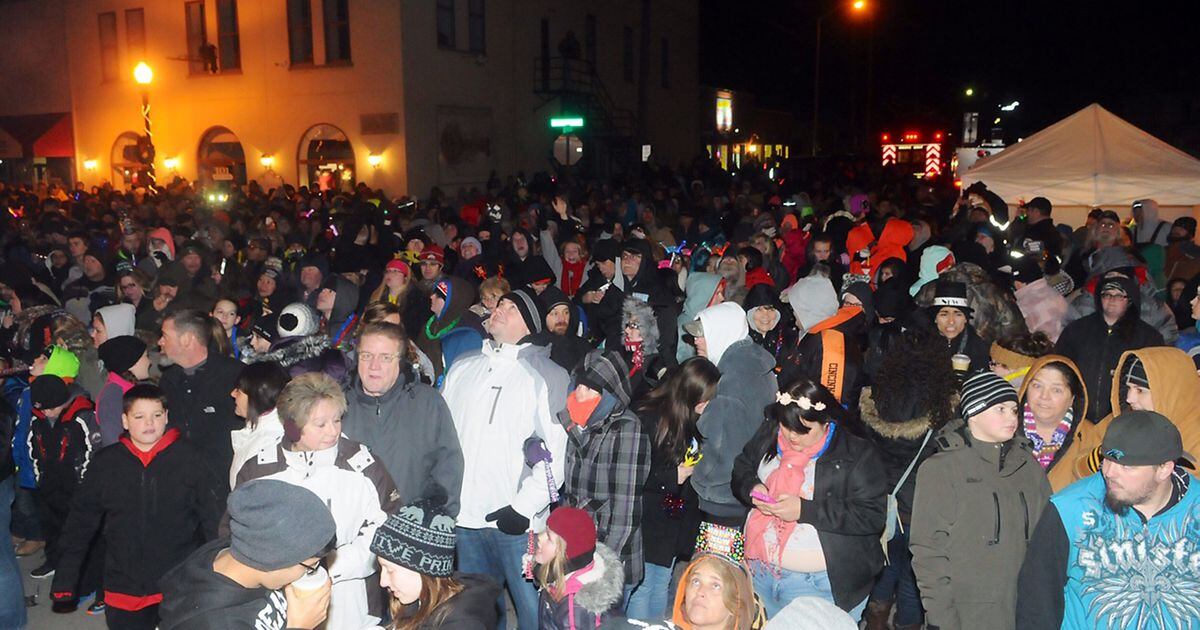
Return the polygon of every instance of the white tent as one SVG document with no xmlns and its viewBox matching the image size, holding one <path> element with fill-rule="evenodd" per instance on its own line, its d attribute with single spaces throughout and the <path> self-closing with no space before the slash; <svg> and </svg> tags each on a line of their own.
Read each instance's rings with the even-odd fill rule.
<svg viewBox="0 0 1200 630">
<path fill-rule="evenodd" d="M 1192 207 L 1200 204 L 1200 161 L 1139 129 L 1095 103 L 993 156 L 980 161 L 963 175 L 963 188 L 979 180 L 1011 204 L 1041 196 L 1048 198 L 1056 209 L 1061 206 L 1086 208 L 1100 206 L 1120 211 L 1137 199 L 1152 198 L 1162 207 Z"/>
</svg>

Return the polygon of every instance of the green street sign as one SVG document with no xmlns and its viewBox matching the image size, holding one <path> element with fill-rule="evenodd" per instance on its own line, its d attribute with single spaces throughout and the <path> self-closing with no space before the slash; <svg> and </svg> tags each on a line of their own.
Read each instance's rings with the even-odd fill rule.
<svg viewBox="0 0 1200 630">
<path fill-rule="evenodd" d="M 550 128 L 580 128 L 584 126 L 584 119 L 581 117 L 559 117 L 550 119 Z"/>
</svg>

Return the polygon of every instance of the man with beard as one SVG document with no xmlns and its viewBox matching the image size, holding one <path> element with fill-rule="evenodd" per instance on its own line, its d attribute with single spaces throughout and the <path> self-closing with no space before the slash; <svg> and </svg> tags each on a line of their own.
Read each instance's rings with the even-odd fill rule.
<svg viewBox="0 0 1200 630">
<path fill-rule="evenodd" d="M 550 345 L 550 359 L 568 371 L 572 370 L 592 348 L 584 337 L 586 330 L 579 318 L 579 310 L 562 290 L 556 286 L 549 286 L 544 289 L 538 297 L 546 314 L 545 318 L 546 328 L 539 341 L 539 345 Z"/>
<path fill-rule="evenodd" d="M 1100 447 L 1104 460 L 1100 471 L 1053 496 L 1032 535 L 1019 577 L 1017 623 L 1019 628 L 1184 627 L 1197 617 L 1193 593 L 1200 581 L 1200 535 L 1192 525 L 1200 514 L 1200 491 L 1190 490 L 1191 476 L 1177 463 L 1184 455 L 1179 429 L 1166 417 L 1153 411 L 1134 410 L 1115 418 Z"/>
</svg>

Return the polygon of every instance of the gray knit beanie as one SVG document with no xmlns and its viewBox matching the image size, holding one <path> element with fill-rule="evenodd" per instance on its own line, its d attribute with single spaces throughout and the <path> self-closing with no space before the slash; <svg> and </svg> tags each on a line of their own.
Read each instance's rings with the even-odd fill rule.
<svg viewBox="0 0 1200 630">
<path fill-rule="evenodd" d="M 272 571 L 289 567 L 321 554 L 336 536 L 336 526 L 328 507 L 318 496 L 309 490 L 286 482 L 270 479 L 258 479 L 243 484 L 230 494 L 228 501 L 231 553 L 236 560 L 252 568 L 263 571 Z"/>
</svg>

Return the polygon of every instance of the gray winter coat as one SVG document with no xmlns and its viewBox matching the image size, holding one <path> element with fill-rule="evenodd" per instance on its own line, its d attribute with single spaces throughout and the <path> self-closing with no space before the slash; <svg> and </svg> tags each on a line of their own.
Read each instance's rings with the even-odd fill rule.
<svg viewBox="0 0 1200 630">
<path fill-rule="evenodd" d="M 438 391 L 414 379 L 410 373 L 404 372 L 387 393 L 376 398 L 365 393 L 356 374 L 346 388 L 347 408 L 343 420 L 343 433 L 349 438 L 367 446 L 384 465 L 398 489 L 401 501 L 406 504 L 422 498 L 446 501 L 446 512 L 452 516 L 458 515 L 464 464 L 462 452 L 448 407 Z"/>
<path fill-rule="evenodd" d="M 731 489 L 733 463 L 762 422 L 765 407 L 775 401 L 779 389 L 774 371 L 775 359 L 747 336 L 733 343 L 722 355 L 718 366 L 721 375 L 715 396 L 698 420 L 698 428 L 704 439 L 701 449 L 702 457 L 695 467 L 691 482 L 699 497 L 701 511 L 722 521 L 744 519 L 748 508 L 736 499 Z"/>
<path fill-rule="evenodd" d="M 1027 439 L 1018 436 L 1007 442 L 1007 452 L 1002 458 L 1002 445 L 975 441 L 961 420 L 947 424 L 934 440 L 939 452 L 922 463 L 918 471 L 910 534 L 913 567 L 927 616 L 927 625 L 944 630 L 967 628 L 974 630 L 1011 630 L 1015 629 L 1017 579 L 1029 540 L 1051 492 L 1045 473 L 1032 457 Z"/>
</svg>

